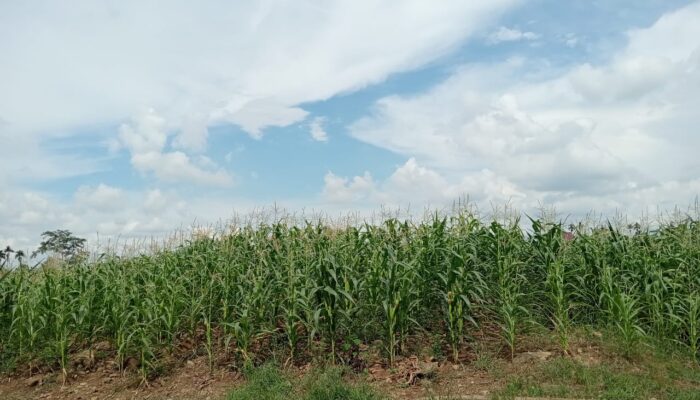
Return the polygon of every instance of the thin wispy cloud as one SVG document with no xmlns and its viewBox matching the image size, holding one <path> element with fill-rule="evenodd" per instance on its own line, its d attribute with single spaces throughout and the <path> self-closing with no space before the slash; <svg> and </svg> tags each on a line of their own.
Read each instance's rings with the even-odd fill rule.
<svg viewBox="0 0 700 400">
<path fill-rule="evenodd" d="M 326 119 L 322 117 L 315 117 L 309 125 L 311 138 L 316 141 L 323 142 L 328 141 L 328 135 L 324 128 L 324 126 Z"/>
<path fill-rule="evenodd" d="M 520 30 L 513 28 L 509 28 L 501 26 L 498 30 L 492 33 L 488 37 L 488 43 L 495 44 L 503 42 L 511 42 L 525 40 L 533 40 L 537 39 L 541 36 L 533 32 L 527 31 L 524 32 Z"/>
</svg>

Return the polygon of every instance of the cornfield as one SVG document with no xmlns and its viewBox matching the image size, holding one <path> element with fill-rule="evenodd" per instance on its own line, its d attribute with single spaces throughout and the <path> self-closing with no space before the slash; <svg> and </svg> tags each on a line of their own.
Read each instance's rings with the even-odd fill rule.
<svg viewBox="0 0 700 400">
<path fill-rule="evenodd" d="M 517 351 L 520 332 L 532 325 L 546 326 L 558 339 L 563 353 L 573 326 L 603 326 L 616 331 L 630 349 L 640 340 L 655 338 L 682 345 L 697 360 L 700 337 L 700 224 L 692 218 L 650 229 L 627 230 L 609 224 L 565 234 L 562 224 L 530 219 L 525 230 L 520 222 L 484 222 L 465 210 L 447 216 L 434 214 L 420 222 L 390 218 L 380 223 L 337 226 L 319 222 L 247 224 L 220 235 L 194 236 L 181 245 L 126 258 L 112 255 L 58 267 L 20 267 L 0 272 L 0 363 L 13 369 L 32 363 L 43 363 L 67 372 L 72 354 L 109 341 L 120 369 L 129 358 L 136 359 L 145 380 L 161 361 L 184 343 L 208 356 L 214 370 L 218 354 L 229 354 L 232 363 L 260 362 L 271 355 L 271 348 L 283 353 L 289 363 L 305 357 L 315 349 L 333 362 L 343 362 L 344 350 L 359 343 L 380 343 L 388 365 L 407 352 L 410 338 L 427 333 L 440 338 L 454 360 L 474 342 L 473 331 L 487 325 L 500 335 L 504 351 L 512 357 Z"/>
</svg>

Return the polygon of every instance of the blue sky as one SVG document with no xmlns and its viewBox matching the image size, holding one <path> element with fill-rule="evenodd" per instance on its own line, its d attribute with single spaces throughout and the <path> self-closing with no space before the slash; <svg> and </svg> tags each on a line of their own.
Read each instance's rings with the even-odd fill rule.
<svg viewBox="0 0 700 400">
<path fill-rule="evenodd" d="M 699 1 L 448 1 L 435 3 L 416 0 L 397 3 L 323 1 L 203 2 L 199 3 L 73 2 L 70 8 L 48 3 L 0 3 L 0 138 L 6 145 L 0 161 L 0 242 L 30 247 L 44 229 L 68 228 L 87 237 L 131 237 L 159 235 L 194 221 L 209 223 L 275 203 L 291 210 L 312 209 L 338 213 L 409 205 L 440 207 L 466 195 L 482 210 L 506 202 L 526 212 L 546 204 L 563 214 L 625 211 L 636 216 L 645 210 L 690 205 L 700 191 L 700 167 L 692 149 L 699 144 L 696 107 L 700 105 L 700 5 Z"/>
</svg>

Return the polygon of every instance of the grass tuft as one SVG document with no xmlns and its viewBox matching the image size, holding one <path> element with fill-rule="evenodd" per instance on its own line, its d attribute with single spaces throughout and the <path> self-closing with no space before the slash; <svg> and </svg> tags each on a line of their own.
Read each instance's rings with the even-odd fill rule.
<svg viewBox="0 0 700 400">
<path fill-rule="evenodd" d="M 232 391 L 228 396 L 228 400 L 276 400 L 287 399 L 292 388 L 290 381 L 280 372 L 278 368 L 271 364 L 269 364 L 258 368 L 250 370 L 246 372 L 246 382 L 243 386 Z"/>
<path fill-rule="evenodd" d="M 292 380 L 286 376 L 276 367 L 272 365 L 266 365 L 252 370 L 247 373 L 247 380 L 244 385 L 232 391 L 228 396 L 227 400 L 255 400 L 260 399 L 265 400 L 292 399 L 315 400 L 378 400 L 382 398 L 372 389 L 365 385 L 352 385 L 343 380 L 343 370 L 339 368 L 331 368 L 321 371 L 314 371 L 303 380 L 295 380 L 296 386 L 292 384 Z"/>
</svg>

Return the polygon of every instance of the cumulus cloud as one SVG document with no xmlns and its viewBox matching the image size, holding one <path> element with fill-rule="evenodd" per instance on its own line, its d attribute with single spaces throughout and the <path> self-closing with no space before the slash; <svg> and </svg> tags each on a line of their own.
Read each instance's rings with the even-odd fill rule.
<svg viewBox="0 0 700 400">
<path fill-rule="evenodd" d="M 640 200 L 659 203 L 692 201 L 693 191 L 679 190 L 684 181 L 690 187 L 695 187 L 700 164 L 693 149 L 700 147 L 700 137 L 694 133 L 698 122 L 699 92 L 687 88 L 700 87 L 700 3 L 695 3 L 662 17 L 650 27 L 628 32 L 628 44 L 607 62 L 599 65 L 581 64 L 545 79 L 528 77 L 526 70 L 536 67 L 538 60 L 515 59 L 494 63 L 464 65 L 445 81 L 418 95 L 385 97 L 377 101 L 371 116 L 356 121 L 350 128 L 351 135 L 364 141 L 416 159 L 444 177 L 432 176 L 429 180 L 443 187 L 454 186 L 465 180 L 476 181 L 485 169 L 495 179 L 502 179 L 514 193 L 524 193 L 521 203 L 532 205 L 542 201 L 574 207 L 575 199 L 600 199 L 600 204 L 637 207 Z M 428 174 L 414 167 L 413 177 Z M 582 202 L 578 206 L 595 206 L 594 201 Z M 427 186 L 421 191 L 436 191 L 432 186 Z"/>
<path fill-rule="evenodd" d="M 557 211 L 562 217 L 583 218 L 593 212 L 612 218 L 617 212 L 634 219 L 646 215 L 656 218 L 664 218 L 671 212 L 679 211 L 696 217 L 700 209 L 695 209 L 700 191 L 700 179 L 666 181 L 657 185 L 645 187 L 628 186 L 619 191 L 608 193 L 580 193 L 540 191 L 519 186 L 506 177 L 487 169 L 464 175 L 451 177 L 419 164 L 412 158 L 397 168 L 391 176 L 382 181 L 373 180 L 367 171 L 363 176 L 339 177 L 330 172 L 325 176 L 322 198 L 326 203 L 324 207 L 330 209 L 352 205 L 353 209 L 366 210 L 376 210 L 378 205 L 396 209 L 411 206 L 448 207 L 458 200 L 466 200 L 477 209 L 487 213 L 506 205 L 527 213 L 536 213 L 544 207 Z"/>
<path fill-rule="evenodd" d="M 195 165 L 188 155 L 180 151 L 164 151 L 168 138 L 165 120 L 152 109 L 131 122 L 120 127 L 118 147 L 123 147 L 131 153 L 131 163 L 134 168 L 145 173 L 153 173 L 158 179 L 169 182 L 187 181 L 191 183 L 216 186 L 228 186 L 232 184 L 232 178 L 227 172 L 219 168 L 209 159 L 205 157 L 200 157 L 199 165 Z"/>
<path fill-rule="evenodd" d="M 367 171 L 363 175 L 350 178 L 340 177 L 329 171 L 324 178 L 323 198 L 331 203 L 352 203 L 358 205 L 383 205 L 397 207 L 413 204 L 441 206 L 464 197 L 484 205 L 490 202 L 507 202 L 515 198 L 526 197 L 511 182 L 489 170 L 482 170 L 454 182 L 432 169 L 419 164 L 414 158 L 410 158 L 402 165 L 398 166 L 392 174 L 384 181 L 376 182 Z"/>
<path fill-rule="evenodd" d="M 357 202 L 367 200 L 372 200 L 376 189 L 374 181 L 370 173 L 366 172 L 361 176 L 356 176 L 351 179 L 340 177 L 329 171 L 324 178 L 324 182 L 323 197 L 333 202 L 347 203 L 352 202 Z"/>
<path fill-rule="evenodd" d="M 120 144 L 132 152 L 138 154 L 152 152 L 161 152 L 166 145 L 167 135 L 165 128 L 165 119 L 156 113 L 154 109 L 149 109 L 148 111 L 140 115 L 141 116 L 130 124 L 122 124 L 119 131 L 119 136 Z"/>
<path fill-rule="evenodd" d="M 194 152 L 203 152 L 206 150 L 208 137 L 208 130 L 206 120 L 199 118 L 192 118 L 183 123 L 182 127 L 179 133 L 175 138 L 172 145 L 177 148 Z"/>
</svg>

